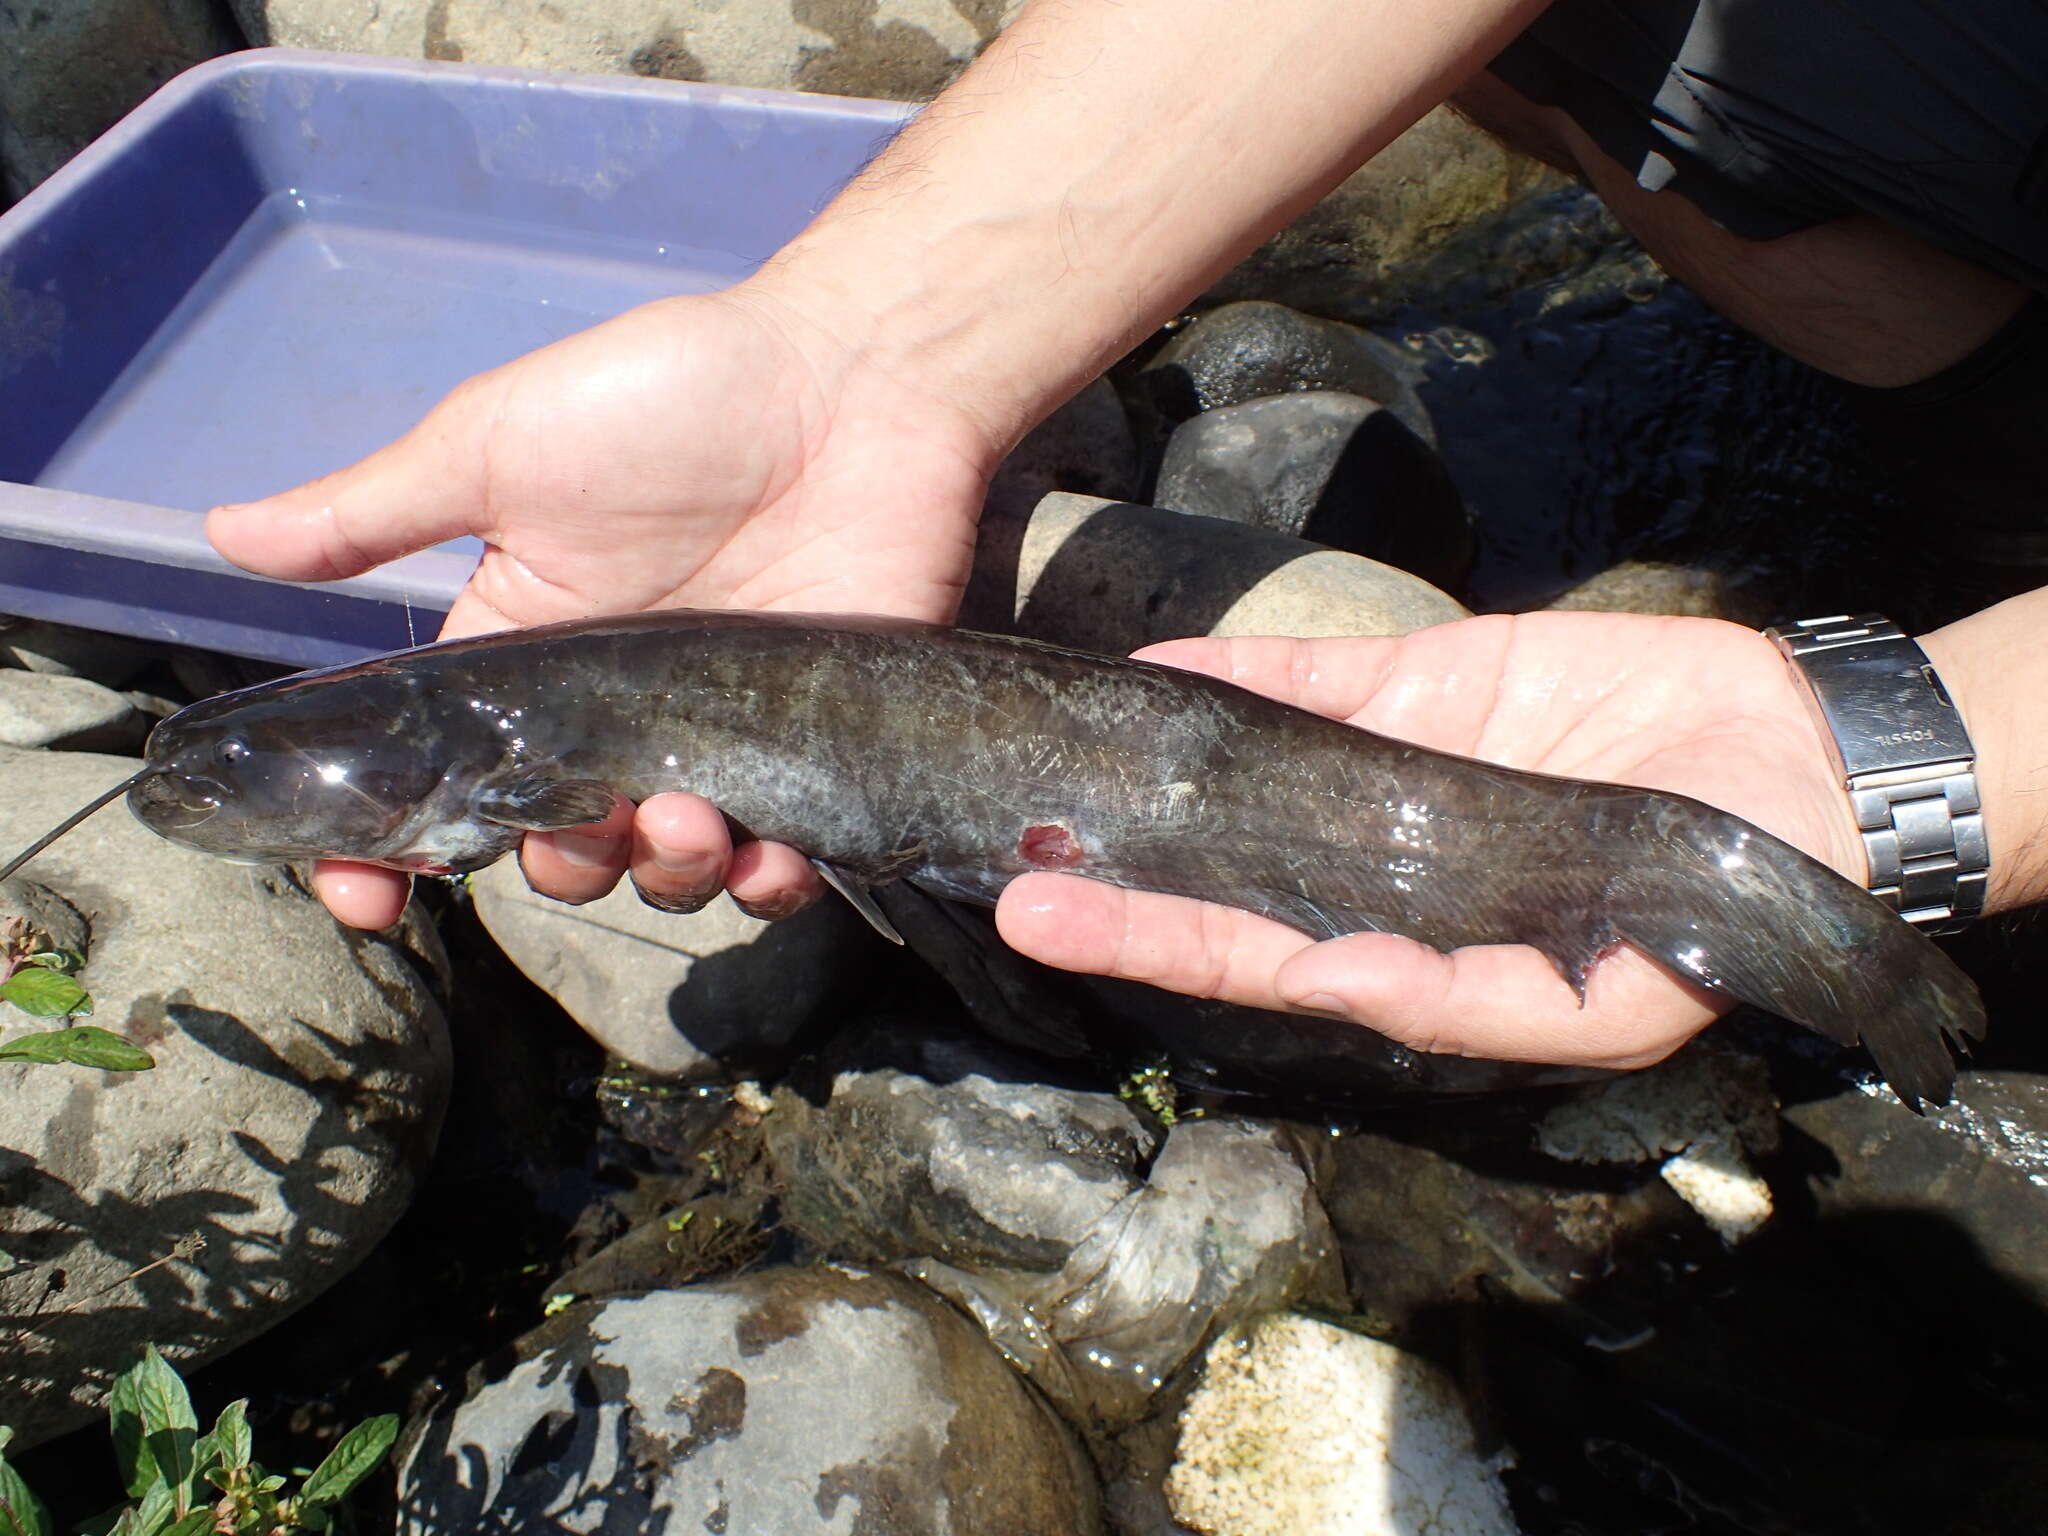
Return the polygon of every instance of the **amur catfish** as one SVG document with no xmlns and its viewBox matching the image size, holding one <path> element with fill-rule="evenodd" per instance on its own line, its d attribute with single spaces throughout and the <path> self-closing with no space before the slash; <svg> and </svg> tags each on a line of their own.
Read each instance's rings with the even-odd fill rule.
<svg viewBox="0 0 2048 1536">
<path fill-rule="evenodd" d="M 874 618 L 664 610 L 429 645 L 207 699 L 160 723 L 127 795 L 134 814 L 166 839 L 213 854 L 264 861 L 335 855 L 424 872 L 473 871 L 513 849 L 524 831 L 582 825 L 606 814 L 615 791 L 637 800 L 667 789 L 701 792 L 752 835 L 793 844 L 879 922 L 866 888 L 901 878 L 941 896 L 990 905 L 1015 875 L 1052 868 L 1255 911 L 1319 938 L 1367 930 L 1404 934 L 1439 948 L 1521 942 L 1537 947 L 1579 992 L 1599 956 L 1624 941 L 1685 977 L 1869 1051 L 1902 1099 L 1946 1101 L 1955 1072 L 1945 1039 L 1982 1036 L 1985 1012 L 1973 983 L 1927 938 L 1833 870 L 1733 815 L 1676 795 L 1516 771 L 1391 740 L 1203 676 L 1029 641 Z"/>
</svg>

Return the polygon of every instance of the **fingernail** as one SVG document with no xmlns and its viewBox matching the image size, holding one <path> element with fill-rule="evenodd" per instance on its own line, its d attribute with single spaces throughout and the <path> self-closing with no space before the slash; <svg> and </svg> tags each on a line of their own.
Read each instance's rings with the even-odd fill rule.
<svg viewBox="0 0 2048 1536">
<path fill-rule="evenodd" d="M 734 896 L 734 903 L 746 915 L 765 921 L 778 921 L 794 915 L 807 904 L 801 896 L 780 896 L 761 900 L 744 901 Z"/>
<path fill-rule="evenodd" d="M 615 862 L 624 839 L 616 836 L 601 836 L 571 831 L 561 831 L 554 834 L 554 847 L 566 863 L 579 868 L 601 867 Z"/>
<path fill-rule="evenodd" d="M 1347 1021 L 1351 1020 L 1351 1012 L 1341 999 L 1325 992 L 1318 992 L 1291 1002 L 1289 1006 L 1302 1012 Z"/>
</svg>

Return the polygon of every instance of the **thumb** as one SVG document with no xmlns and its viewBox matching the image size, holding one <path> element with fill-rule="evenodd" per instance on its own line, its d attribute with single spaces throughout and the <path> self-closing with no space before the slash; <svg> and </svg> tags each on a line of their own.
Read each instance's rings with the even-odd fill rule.
<svg viewBox="0 0 2048 1536">
<path fill-rule="evenodd" d="M 325 581 L 355 575 L 392 559 L 475 530 L 486 508 L 478 440 L 490 414 L 474 405 L 475 395 L 460 391 L 442 402 L 408 435 L 346 468 L 274 496 L 211 510 L 207 520 L 207 537 L 224 558 L 257 574 L 288 580 Z"/>
</svg>

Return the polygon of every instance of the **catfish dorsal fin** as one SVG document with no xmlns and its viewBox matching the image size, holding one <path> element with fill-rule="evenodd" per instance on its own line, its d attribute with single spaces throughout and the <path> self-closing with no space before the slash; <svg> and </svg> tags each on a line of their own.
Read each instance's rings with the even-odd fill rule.
<svg viewBox="0 0 2048 1536">
<path fill-rule="evenodd" d="M 476 791 L 471 802 L 476 815 L 498 824 L 528 831 L 554 831 L 603 821 L 619 798 L 609 786 L 594 780 L 561 778 L 545 769 L 527 769 L 483 783 Z"/>
<path fill-rule="evenodd" d="M 870 924 L 882 937 L 899 946 L 903 946 L 905 941 L 883 913 L 864 884 L 856 878 L 821 860 L 813 858 L 810 862 L 829 886 L 842 895 Z"/>
</svg>

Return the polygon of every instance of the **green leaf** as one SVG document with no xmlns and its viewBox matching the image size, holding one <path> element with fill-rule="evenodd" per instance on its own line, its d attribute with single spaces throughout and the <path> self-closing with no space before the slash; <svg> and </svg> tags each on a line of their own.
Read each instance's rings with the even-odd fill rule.
<svg viewBox="0 0 2048 1536">
<path fill-rule="evenodd" d="M 56 1531 L 48 1510 L 29 1488 L 17 1472 L 4 1460 L 0 1460 L 0 1536 L 56 1536 Z"/>
<path fill-rule="evenodd" d="M 396 1414 L 384 1414 L 366 1421 L 348 1432 L 308 1478 L 297 1498 L 302 1507 L 337 1503 L 379 1464 L 397 1438 L 401 1422 Z"/>
<path fill-rule="evenodd" d="M 77 972 L 83 966 L 83 955 L 76 951 L 64 950 L 52 950 L 29 956 L 23 963 L 42 967 L 68 974 Z"/>
<path fill-rule="evenodd" d="M 60 972 L 40 967 L 24 967 L 0 983 L 0 997 L 25 1012 L 38 1017 L 59 1017 L 92 1012 L 92 1004 L 83 986 L 74 978 Z"/>
<path fill-rule="evenodd" d="M 192 1511 L 168 1527 L 165 1536 L 203 1536 L 214 1528 L 217 1517 L 211 1507 L 204 1507 Z"/>
<path fill-rule="evenodd" d="M 195 1477 L 194 1447 L 197 1436 L 197 1421 L 184 1382 L 152 1345 L 146 1347 L 142 1362 L 135 1368 L 144 1446 L 154 1460 L 159 1473 L 171 1491 L 180 1517 L 189 1504 Z"/>
<path fill-rule="evenodd" d="M 247 1399 L 231 1402 L 219 1415 L 213 1434 L 219 1445 L 224 1467 L 230 1470 L 238 1470 L 249 1466 L 253 1452 L 251 1431 L 247 1419 Z"/>
<path fill-rule="evenodd" d="M 113 1449 L 125 1490 L 131 1498 L 141 1498 L 157 1480 L 157 1470 L 153 1459 L 144 1451 L 139 1379 L 141 1368 L 139 1364 L 115 1379 L 109 1394 L 108 1406 Z"/>
<path fill-rule="evenodd" d="M 0 1060 L 22 1060 L 46 1063 L 67 1062 L 106 1070 L 125 1071 L 144 1071 L 156 1065 L 152 1055 L 112 1032 L 95 1026 L 78 1026 L 22 1036 L 0 1045 Z"/>
<path fill-rule="evenodd" d="M 135 1508 L 133 1529 L 147 1536 L 159 1536 L 170 1522 L 177 1517 L 175 1497 L 171 1487 L 160 1475 L 150 1486 Z"/>
</svg>

